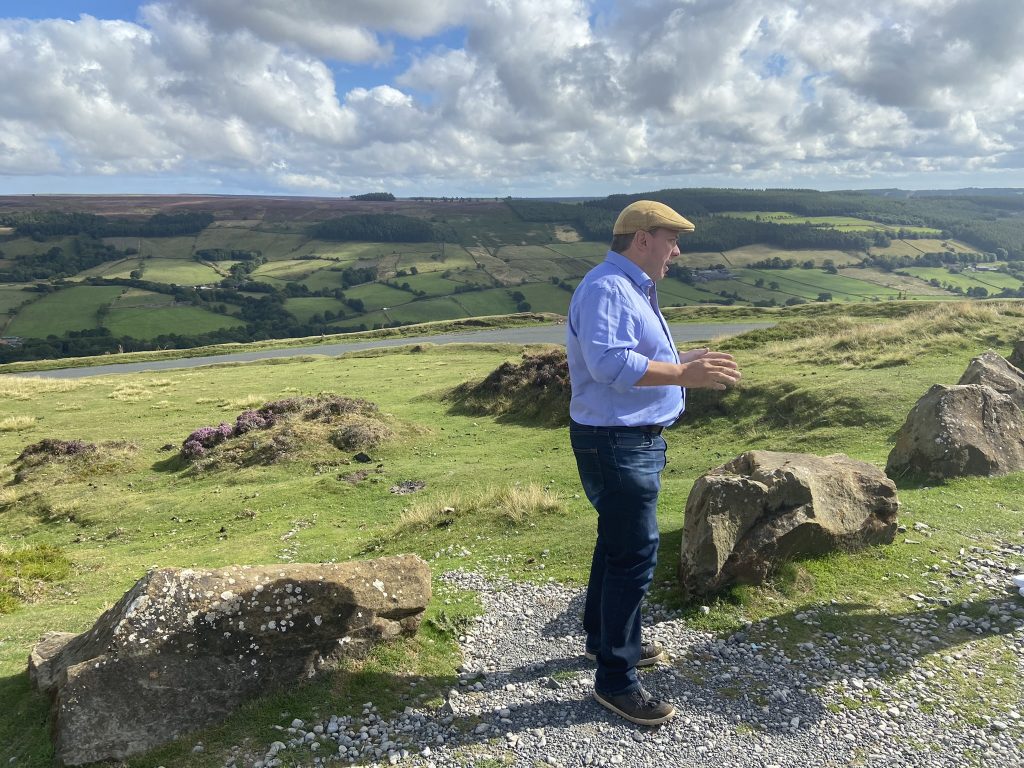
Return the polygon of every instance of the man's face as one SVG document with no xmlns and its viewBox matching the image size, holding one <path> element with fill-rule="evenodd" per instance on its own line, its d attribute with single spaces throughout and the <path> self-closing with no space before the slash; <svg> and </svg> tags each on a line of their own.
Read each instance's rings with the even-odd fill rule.
<svg viewBox="0 0 1024 768">
<path fill-rule="evenodd" d="M 641 231 L 641 237 L 645 237 L 646 246 L 644 264 L 640 265 L 654 282 L 663 279 L 667 274 L 669 264 L 680 254 L 678 246 L 678 231 L 658 228 L 652 232 Z"/>
</svg>

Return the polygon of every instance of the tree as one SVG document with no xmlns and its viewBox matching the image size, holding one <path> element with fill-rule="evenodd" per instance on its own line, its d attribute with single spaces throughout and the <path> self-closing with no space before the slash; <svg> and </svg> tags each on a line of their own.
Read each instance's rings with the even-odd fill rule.
<svg viewBox="0 0 1024 768">
<path fill-rule="evenodd" d="M 827 292 L 820 292 L 817 297 L 817 301 L 822 302 L 828 302 L 832 301 L 833 297 L 831 293 Z"/>
</svg>

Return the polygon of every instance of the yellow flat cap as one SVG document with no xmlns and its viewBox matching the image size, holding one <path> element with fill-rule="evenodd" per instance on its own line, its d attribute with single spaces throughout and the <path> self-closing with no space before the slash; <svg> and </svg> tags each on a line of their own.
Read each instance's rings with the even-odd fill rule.
<svg viewBox="0 0 1024 768">
<path fill-rule="evenodd" d="M 646 200 L 640 200 L 629 205 L 621 211 L 613 227 L 613 235 L 631 234 L 641 230 L 652 230 L 659 227 L 682 232 L 692 232 L 695 228 L 694 224 L 668 206 L 656 201 Z"/>
</svg>

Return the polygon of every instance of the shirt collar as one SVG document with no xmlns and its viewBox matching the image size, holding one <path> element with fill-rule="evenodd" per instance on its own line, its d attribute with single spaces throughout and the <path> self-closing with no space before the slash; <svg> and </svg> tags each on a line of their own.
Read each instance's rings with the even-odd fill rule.
<svg viewBox="0 0 1024 768">
<path fill-rule="evenodd" d="M 655 283 L 640 267 L 626 257 L 619 253 L 609 250 L 606 256 L 606 261 L 623 271 L 627 277 L 639 287 L 647 291 Z"/>
</svg>

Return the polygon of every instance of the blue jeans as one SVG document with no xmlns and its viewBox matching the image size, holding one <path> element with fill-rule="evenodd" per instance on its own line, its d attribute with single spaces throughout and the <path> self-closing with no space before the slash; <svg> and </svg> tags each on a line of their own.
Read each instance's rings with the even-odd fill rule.
<svg viewBox="0 0 1024 768">
<path fill-rule="evenodd" d="M 598 514 L 598 529 L 585 605 L 584 620 L 588 648 L 597 650 L 596 689 L 603 693 L 617 695 L 639 687 L 635 668 L 641 653 L 641 603 L 653 579 L 659 541 L 656 510 L 660 486 L 660 474 L 666 464 L 666 443 L 662 437 L 649 432 L 602 427 L 591 427 L 573 423 L 570 427 L 570 438 L 584 491 Z"/>
</svg>

